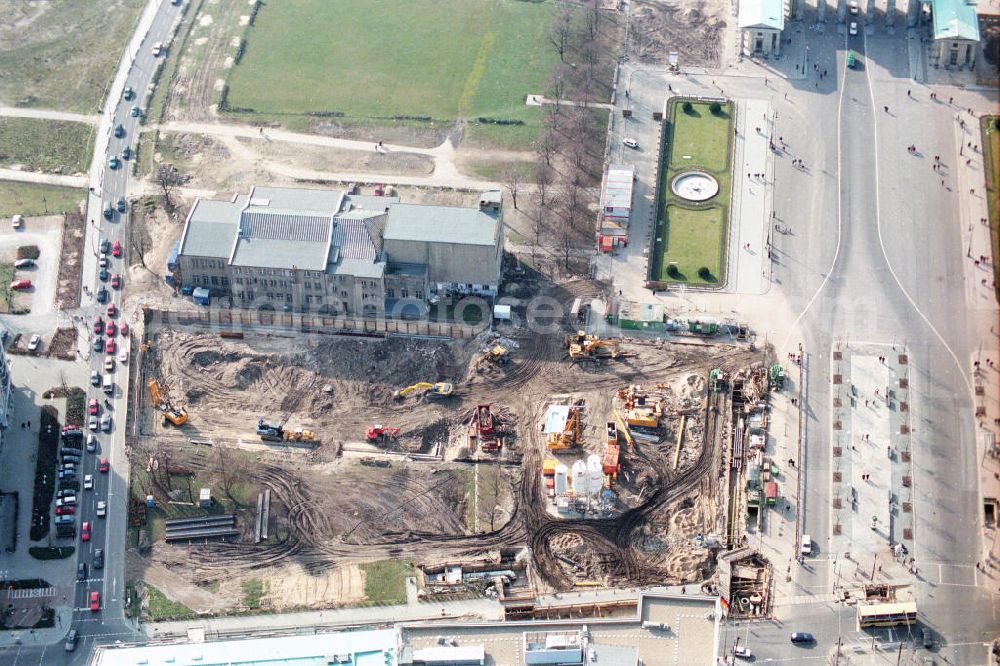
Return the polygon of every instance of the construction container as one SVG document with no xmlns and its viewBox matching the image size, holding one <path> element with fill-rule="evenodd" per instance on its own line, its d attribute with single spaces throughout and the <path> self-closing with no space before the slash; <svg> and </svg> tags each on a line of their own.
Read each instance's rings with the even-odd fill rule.
<svg viewBox="0 0 1000 666">
<path fill-rule="evenodd" d="M 616 476 L 619 471 L 619 460 L 620 448 L 619 444 L 609 442 L 602 460 L 603 473 L 607 475 Z"/>
<path fill-rule="evenodd" d="M 542 464 L 542 472 L 544 476 L 550 476 L 554 474 L 557 468 L 560 464 L 557 459 L 545 459 Z"/>
<path fill-rule="evenodd" d="M 566 465 L 560 464 L 556 466 L 554 474 L 555 484 L 554 488 L 557 495 L 565 495 L 568 491 L 568 485 L 569 469 Z"/>
</svg>

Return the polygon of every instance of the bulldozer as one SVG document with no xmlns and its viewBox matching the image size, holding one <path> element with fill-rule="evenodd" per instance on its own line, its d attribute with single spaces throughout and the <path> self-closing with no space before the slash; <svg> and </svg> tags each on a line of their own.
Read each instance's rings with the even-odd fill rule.
<svg viewBox="0 0 1000 666">
<path fill-rule="evenodd" d="M 434 383 L 424 382 L 419 382 L 399 390 L 394 396 L 398 398 L 403 398 L 415 392 L 420 391 L 422 395 L 426 395 L 431 398 L 444 398 L 451 397 L 454 393 L 454 388 L 451 383 L 443 382 Z"/>
<path fill-rule="evenodd" d="M 482 354 L 479 360 L 478 365 L 486 363 L 491 363 L 500 366 L 508 364 L 511 359 L 511 353 L 507 348 L 499 344 L 492 347 Z"/>
<path fill-rule="evenodd" d="M 402 430 L 397 427 L 388 427 L 381 425 L 376 425 L 366 428 L 366 440 L 370 443 L 386 443 L 397 438 Z"/>
<path fill-rule="evenodd" d="M 175 408 L 172 404 L 169 398 L 169 387 L 155 378 L 153 378 L 146 384 L 153 402 L 163 415 L 165 422 L 169 422 L 178 427 L 182 426 L 187 422 L 189 417 L 185 408 Z"/>
</svg>

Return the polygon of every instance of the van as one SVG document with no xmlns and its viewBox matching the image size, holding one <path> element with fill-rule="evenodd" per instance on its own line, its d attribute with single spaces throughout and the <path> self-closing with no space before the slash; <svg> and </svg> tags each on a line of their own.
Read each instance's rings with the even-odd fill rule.
<svg viewBox="0 0 1000 666">
<path fill-rule="evenodd" d="M 155 42 L 152 48 L 152 56 L 157 57 L 161 55 L 163 51 L 163 46 L 161 42 Z"/>
<path fill-rule="evenodd" d="M 103 392 L 109 395 L 112 395 L 114 391 L 114 382 L 113 375 L 108 374 L 103 377 Z"/>
</svg>

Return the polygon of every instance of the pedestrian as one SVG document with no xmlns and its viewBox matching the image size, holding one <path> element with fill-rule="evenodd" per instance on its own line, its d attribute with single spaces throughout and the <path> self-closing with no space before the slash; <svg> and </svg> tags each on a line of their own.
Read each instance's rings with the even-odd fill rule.
<svg viewBox="0 0 1000 666">
<path fill-rule="evenodd" d="M 381 139 L 378 143 L 379 148 L 382 148 L 383 146 L 383 142 Z"/>
<path fill-rule="evenodd" d="M 764 80 L 765 85 L 766 87 L 769 83 L 768 79 L 766 76 Z"/>
<path fill-rule="evenodd" d="M 974 195 L 975 194 L 975 190 L 974 188 L 970 188 L 970 195 Z"/>
<path fill-rule="evenodd" d="M 868 401 L 866 398 L 865 403 L 866 409 L 869 405 L 869 399 Z"/>
<path fill-rule="evenodd" d="M 752 178 L 751 177 L 751 175 L 749 172 L 747 175 L 748 179 Z"/>
<path fill-rule="evenodd" d="M 668 83 L 668 91 L 672 92 L 672 85 Z"/>
<path fill-rule="evenodd" d="M 907 91 L 907 96 L 909 97 L 913 96 L 911 95 L 911 91 L 909 88 Z"/>
<path fill-rule="evenodd" d="M 966 166 L 969 166 L 971 163 L 971 158 L 970 158 L 966 160 Z"/>
<path fill-rule="evenodd" d="M 784 94 L 784 99 L 787 100 L 788 98 L 787 92 L 785 93 Z"/>
<path fill-rule="evenodd" d="M 823 71 L 823 76 L 825 77 L 827 75 L 827 71 L 825 68 Z"/>
<path fill-rule="evenodd" d="M 953 97 L 949 97 L 949 104 L 950 106 L 953 102 Z"/>
<path fill-rule="evenodd" d="M 379 149 L 377 142 L 374 146 L 374 149 L 377 153 Z"/>
<path fill-rule="evenodd" d="M 886 114 L 887 113 L 889 112 L 889 107 L 887 105 L 883 107 Z"/>
</svg>

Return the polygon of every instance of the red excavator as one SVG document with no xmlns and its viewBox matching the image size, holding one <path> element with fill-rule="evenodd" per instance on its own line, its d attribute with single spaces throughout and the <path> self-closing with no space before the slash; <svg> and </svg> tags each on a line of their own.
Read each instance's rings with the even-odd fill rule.
<svg viewBox="0 0 1000 666">
<path fill-rule="evenodd" d="M 388 427 L 380 425 L 376 425 L 366 429 L 366 438 L 369 443 L 384 443 L 395 439 L 399 436 L 401 429 L 397 427 Z"/>
</svg>

